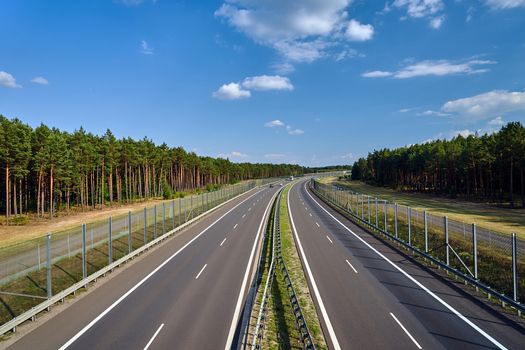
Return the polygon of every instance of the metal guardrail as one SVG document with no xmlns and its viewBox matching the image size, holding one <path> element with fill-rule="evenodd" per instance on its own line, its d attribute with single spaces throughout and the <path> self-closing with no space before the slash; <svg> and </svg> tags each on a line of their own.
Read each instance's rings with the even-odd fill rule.
<svg viewBox="0 0 525 350">
<path fill-rule="evenodd" d="M 268 305 L 270 294 L 271 287 L 274 279 L 275 267 L 275 255 L 276 225 L 276 212 L 279 204 L 277 198 L 274 203 L 272 214 L 273 218 L 272 226 L 272 231 L 271 258 L 271 262 L 269 268 L 268 274 L 263 293 L 260 306 L 259 311 L 252 342 L 251 350 L 261 349 L 262 342 L 264 335 L 263 331 L 265 327 L 265 323 L 267 318 Z M 279 193 L 278 198 L 282 195 Z M 282 189 L 280 191 L 282 194 Z"/>
<path fill-rule="evenodd" d="M 283 192 L 282 191 L 277 200 L 277 208 L 275 214 L 274 227 L 276 228 L 275 235 L 275 259 L 280 268 L 280 270 L 284 277 L 283 278 L 286 285 L 287 291 L 299 334 L 300 334 L 304 349 L 316 349 L 314 344 L 300 305 L 284 260 L 282 255 L 280 221 L 280 204 Z"/>
<path fill-rule="evenodd" d="M 48 299 L 17 316 L 0 326 L 0 336 L 10 331 L 16 332 L 16 328 L 23 323 L 29 320 L 35 320 L 37 315 L 44 311 L 49 311 L 52 306 L 59 302 L 63 302 L 66 297 L 74 293 L 81 288 L 87 288 L 89 284 L 113 270 L 129 260 L 148 250 L 153 246 L 160 243 L 173 235 L 179 231 L 193 224 L 217 209 L 236 199 L 249 191 L 265 185 L 261 185 L 250 189 L 231 198 L 206 211 L 149 242 L 134 250 L 129 252 L 128 254 L 106 266 L 87 276 L 80 281 L 48 298 Z"/>
<path fill-rule="evenodd" d="M 447 271 L 453 274 L 474 286 L 486 292 L 489 296 L 493 296 L 500 300 L 503 304 L 507 304 L 516 309 L 519 314 L 525 312 L 525 306 L 519 302 L 499 292 L 487 285 L 481 282 L 476 278 L 466 274 L 429 254 L 431 252 L 425 252 L 418 248 L 399 238 L 396 233 L 392 234 L 381 228 L 372 222 L 367 221 L 364 215 L 361 217 L 350 211 L 328 195 L 324 191 L 319 189 L 319 185 L 328 186 L 319 183 L 312 179 L 309 182 L 309 188 L 321 199 L 344 216 L 357 223 L 379 233 L 400 244 L 414 253 L 426 259 Z M 516 258 L 516 244 L 514 243 L 512 248 L 514 256 L 513 265 L 514 288 L 516 288 Z M 449 247 L 447 241 L 445 246 Z M 396 222 L 397 224 L 397 215 Z"/>
</svg>

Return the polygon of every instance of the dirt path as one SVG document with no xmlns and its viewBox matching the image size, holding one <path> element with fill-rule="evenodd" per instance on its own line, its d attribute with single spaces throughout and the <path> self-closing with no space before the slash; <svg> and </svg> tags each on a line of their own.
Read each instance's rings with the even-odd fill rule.
<svg viewBox="0 0 525 350">
<path fill-rule="evenodd" d="M 46 235 L 49 232 L 55 232 L 65 230 L 86 223 L 106 219 L 110 216 L 115 216 L 127 213 L 130 210 L 135 210 L 158 203 L 163 202 L 160 200 L 150 200 L 126 205 L 115 205 L 112 207 L 107 206 L 102 209 L 96 209 L 83 212 L 71 212 L 70 215 L 59 216 L 52 219 L 31 217 L 28 224 L 21 226 L 12 226 L 0 225 L 0 246 L 10 245 L 19 242 Z"/>
</svg>

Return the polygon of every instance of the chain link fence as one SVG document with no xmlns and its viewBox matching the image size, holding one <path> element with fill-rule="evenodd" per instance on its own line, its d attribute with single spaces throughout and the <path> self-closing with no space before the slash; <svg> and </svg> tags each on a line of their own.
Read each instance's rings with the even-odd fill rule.
<svg viewBox="0 0 525 350">
<path fill-rule="evenodd" d="M 311 183 L 314 190 L 337 206 L 364 221 L 374 228 L 387 233 L 456 270 L 491 288 L 512 300 L 519 303 L 525 302 L 525 293 L 521 292 L 525 290 L 525 278 L 518 278 L 525 275 L 525 240 L 517 238 L 515 234 L 507 235 L 460 221 L 450 220 L 446 217 L 440 216 L 395 203 L 390 203 L 382 199 L 356 192 L 334 185 L 324 184 L 314 180 Z"/>
</svg>

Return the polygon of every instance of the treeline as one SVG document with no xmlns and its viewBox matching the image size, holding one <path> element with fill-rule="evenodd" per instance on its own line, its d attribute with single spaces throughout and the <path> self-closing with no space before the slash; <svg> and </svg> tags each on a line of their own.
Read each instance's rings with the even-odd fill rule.
<svg viewBox="0 0 525 350">
<path fill-rule="evenodd" d="M 394 149 L 376 150 L 355 162 L 352 168 L 352 179 L 365 181 L 371 184 L 421 192 L 430 192 L 454 196 L 463 196 L 467 198 L 489 200 L 496 202 L 509 202 L 512 207 L 516 205 L 518 193 L 522 206 L 525 206 L 525 129 L 520 122 L 510 122 L 497 133 L 464 137 L 458 136 L 449 141 L 441 140 Z"/>
<path fill-rule="evenodd" d="M 33 211 L 40 217 L 46 216 L 53 217 L 59 207 L 68 210 L 73 206 L 82 208 L 102 206 L 163 196 L 166 191 L 181 191 L 236 182 L 241 180 L 302 174 L 304 169 L 298 165 L 234 163 L 222 158 L 201 157 L 192 152 L 186 152 L 182 147 L 170 148 L 164 143 L 156 146 L 148 137 L 138 141 L 130 138 L 117 139 L 110 130 L 100 136 L 87 132 L 82 128 L 71 133 L 43 125 L 33 128 L 17 119 L 10 120 L 0 115 L 0 208 L 8 224 L 10 217 Z"/>
</svg>

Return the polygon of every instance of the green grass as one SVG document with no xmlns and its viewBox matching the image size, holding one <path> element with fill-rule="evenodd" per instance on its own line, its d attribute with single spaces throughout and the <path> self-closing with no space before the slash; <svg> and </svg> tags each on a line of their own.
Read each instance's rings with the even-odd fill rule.
<svg viewBox="0 0 525 350">
<path fill-rule="evenodd" d="M 418 210 L 426 210 L 431 213 L 442 216 L 448 215 L 449 219 L 469 223 L 475 223 L 479 226 L 495 232 L 506 234 L 516 233 L 521 238 L 525 239 L 525 209 L 521 208 L 516 209 L 502 208 L 485 203 L 479 203 L 434 196 L 428 194 L 410 193 L 395 190 L 388 188 L 372 186 L 358 181 L 337 180 L 335 177 L 322 179 L 322 183 L 334 183 L 357 192 L 377 197 L 388 201 L 406 205 Z"/>
<path fill-rule="evenodd" d="M 283 192 L 281 203 L 280 212 L 282 252 L 284 260 L 293 283 L 297 296 L 314 343 L 317 349 L 327 349 L 327 348 L 313 300 L 309 289 L 300 258 L 297 252 L 294 239 L 290 225 L 287 202 L 287 196 L 291 186 L 287 186 Z"/>
</svg>

